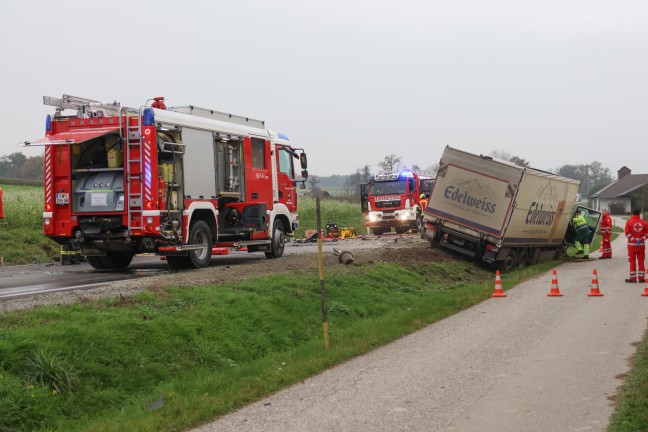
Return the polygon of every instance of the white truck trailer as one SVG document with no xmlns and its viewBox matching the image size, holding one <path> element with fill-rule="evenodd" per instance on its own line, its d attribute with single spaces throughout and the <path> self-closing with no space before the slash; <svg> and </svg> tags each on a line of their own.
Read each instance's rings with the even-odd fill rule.
<svg viewBox="0 0 648 432">
<path fill-rule="evenodd" d="M 447 146 L 440 161 L 438 173 L 424 216 L 425 232 L 421 235 L 430 241 L 433 246 L 438 245 L 458 252 L 475 260 L 491 264 L 504 271 L 554 259 L 564 244 L 573 243 L 573 232 L 570 228 L 579 181 L 532 168 L 519 166 L 487 156 L 470 153 Z M 591 229 L 589 243 L 593 239 L 600 217 L 599 212 L 581 207 Z"/>
</svg>

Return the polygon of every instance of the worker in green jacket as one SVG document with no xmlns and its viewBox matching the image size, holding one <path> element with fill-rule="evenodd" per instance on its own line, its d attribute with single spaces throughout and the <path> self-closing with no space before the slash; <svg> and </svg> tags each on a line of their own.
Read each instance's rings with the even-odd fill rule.
<svg viewBox="0 0 648 432">
<path fill-rule="evenodd" d="M 574 214 L 572 221 L 575 232 L 574 244 L 577 249 L 576 255 L 581 255 L 582 253 L 584 259 L 589 259 L 589 247 L 590 229 L 585 218 L 581 213 L 581 211 L 577 209 Z"/>
</svg>

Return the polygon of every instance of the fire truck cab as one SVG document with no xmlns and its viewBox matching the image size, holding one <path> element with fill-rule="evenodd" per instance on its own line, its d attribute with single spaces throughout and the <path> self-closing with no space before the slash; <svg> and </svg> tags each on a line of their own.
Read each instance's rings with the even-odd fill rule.
<svg viewBox="0 0 648 432">
<path fill-rule="evenodd" d="M 45 145 L 44 214 L 44 233 L 59 244 L 79 251 L 93 267 L 100 269 L 126 268 L 137 253 L 154 253 L 166 258 L 169 265 L 177 269 L 208 267 L 213 254 L 226 254 L 231 249 L 246 249 L 250 252 L 264 252 L 269 259 L 283 256 L 286 236 L 293 236 L 299 224 L 296 187 L 303 188 L 308 175 L 306 154 L 303 149 L 293 148 L 286 136 L 266 129 L 262 121 L 193 106 L 167 107 L 163 97 L 158 97 L 135 109 L 122 106 L 117 102 L 107 103 L 65 95 L 61 98 L 44 97 L 44 104 L 56 107 L 56 113 L 46 118 L 46 137 L 25 143 L 25 145 Z M 302 180 L 297 180 L 295 159 L 300 161 Z"/>
<path fill-rule="evenodd" d="M 367 230 L 376 235 L 381 235 L 394 229 L 397 233 L 402 234 L 414 229 L 419 229 L 417 215 L 422 212 L 420 195 L 429 196 L 434 181 L 432 177 L 421 175 L 415 172 L 406 171 L 394 173 L 379 173 L 372 177 L 369 182 L 361 185 L 361 204 Z"/>
</svg>

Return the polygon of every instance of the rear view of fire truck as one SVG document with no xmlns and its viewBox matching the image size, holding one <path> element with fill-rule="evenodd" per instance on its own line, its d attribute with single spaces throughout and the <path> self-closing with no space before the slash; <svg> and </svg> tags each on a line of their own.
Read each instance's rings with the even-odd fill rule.
<svg viewBox="0 0 648 432">
<path fill-rule="evenodd" d="M 429 196 L 434 181 L 432 177 L 424 176 L 414 172 L 380 173 L 372 177 L 368 183 L 361 185 L 361 205 L 365 218 L 366 229 L 377 236 L 391 231 L 392 227 L 399 234 L 405 233 L 413 229 L 418 229 L 417 222 L 417 213 L 421 205 L 421 195 Z"/>
<path fill-rule="evenodd" d="M 127 267 L 137 253 L 156 253 L 165 257 L 171 267 L 179 269 L 207 267 L 213 254 L 226 254 L 231 248 L 265 253 L 269 259 L 283 256 L 286 237 L 294 234 L 298 223 L 296 186 L 303 188 L 308 175 L 306 155 L 303 149 L 292 148 L 286 136 L 266 129 L 262 121 L 191 106 L 167 108 L 163 97 L 154 98 L 151 104 L 134 109 L 122 106 L 118 102 L 106 103 L 65 95 L 61 98 L 44 97 L 44 104 L 57 107 L 54 117 L 46 116 L 46 138 L 25 142 L 26 145 L 45 145 L 44 216 L 44 233 L 58 243 L 79 251 L 97 269 L 115 269 Z M 300 160 L 302 180 L 296 180 L 295 159 Z"/>
</svg>

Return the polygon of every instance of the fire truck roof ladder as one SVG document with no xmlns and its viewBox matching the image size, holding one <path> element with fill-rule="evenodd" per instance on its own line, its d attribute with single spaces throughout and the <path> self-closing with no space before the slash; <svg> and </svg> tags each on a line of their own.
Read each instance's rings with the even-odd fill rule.
<svg viewBox="0 0 648 432">
<path fill-rule="evenodd" d="M 120 114 L 121 107 L 119 102 L 115 101 L 107 103 L 103 103 L 98 101 L 64 94 L 61 98 L 58 98 L 46 96 L 43 97 L 43 104 L 56 107 L 61 111 L 67 109 L 76 110 L 79 117 L 98 115 L 115 115 Z M 126 109 L 131 113 L 135 113 L 136 111 L 132 109 Z"/>
<path fill-rule="evenodd" d="M 128 229 L 144 229 L 144 206 L 143 199 L 144 179 L 142 173 L 143 164 L 142 157 L 141 120 L 141 114 L 138 118 L 138 124 L 133 126 L 128 123 L 128 118 L 126 121 L 127 130 L 124 149 L 125 156 L 124 161 L 127 172 L 128 194 L 128 202 L 126 203 L 128 220 Z M 139 111 L 143 111 L 143 106 Z"/>
</svg>

